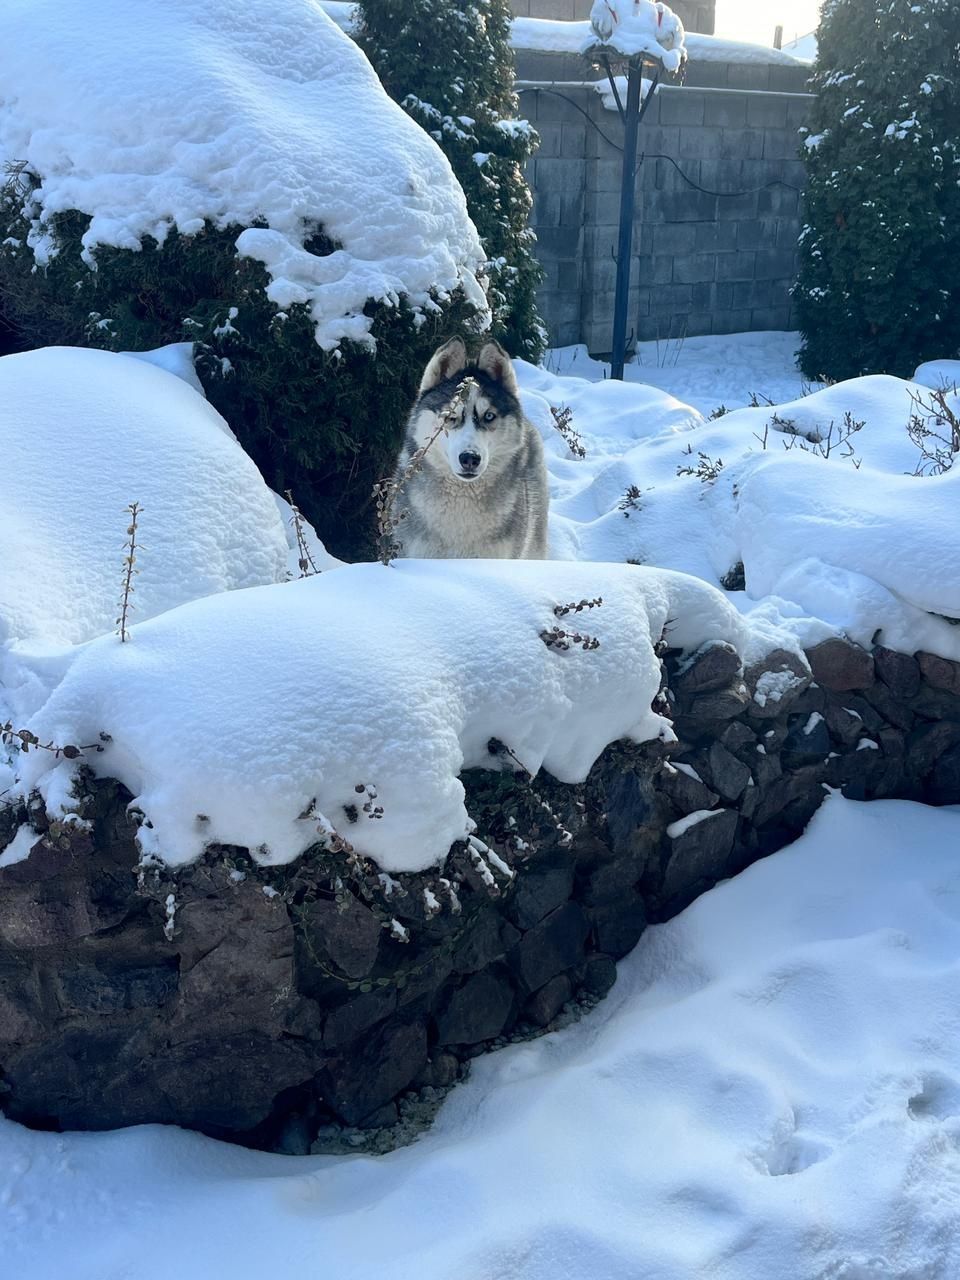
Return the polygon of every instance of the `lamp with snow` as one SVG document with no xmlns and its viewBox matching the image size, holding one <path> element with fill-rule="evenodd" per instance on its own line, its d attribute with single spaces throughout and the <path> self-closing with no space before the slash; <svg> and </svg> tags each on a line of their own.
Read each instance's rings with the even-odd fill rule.
<svg viewBox="0 0 960 1280">
<path fill-rule="evenodd" d="M 664 71 L 673 74 L 680 72 L 686 60 L 683 26 L 679 18 L 666 4 L 649 0 L 595 0 L 590 14 L 591 34 L 581 52 L 606 72 L 624 127 L 624 134 L 611 364 L 611 378 L 623 380 L 626 352 L 630 270 L 632 253 L 638 130 Z M 627 71 L 626 106 L 622 101 L 614 73 L 614 61 L 625 64 Z M 644 91 L 644 67 L 649 67 L 651 72 Z"/>
</svg>

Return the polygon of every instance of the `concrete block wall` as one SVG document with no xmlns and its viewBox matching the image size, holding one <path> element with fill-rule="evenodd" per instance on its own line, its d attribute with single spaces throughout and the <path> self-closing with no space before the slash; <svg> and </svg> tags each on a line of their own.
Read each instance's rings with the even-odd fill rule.
<svg viewBox="0 0 960 1280">
<path fill-rule="evenodd" d="M 515 16 L 570 20 L 583 20 L 588 19 L 593 0 L 512 0 L 512 9 Z M 715 11 L 715 0 L 670 0 L 670 7 L 677 13 L 687 30 L 710 34 L 714 33 Z"/>
<path fill-rule="evenodd" d="M 711 63 L 699 67 L 705 85 L 691 73 L 685 86 L 664 85 L 651 104 L 640 127 L 628 332 L 636 340 L 793 327 L 789 289 L 794 282 L 804 170 L 798 156 L 798 129 L 806 119 L 813 99 L 803 91 L 806 73 L 802 68 Z M 616 270 L 623 130 L 618 113 L 605 110 L 596 90 L 558 83 L 565 76 L 543 77 L 543 87 L 521 89 L 521 111 L 536 127 L 543 142 L 527 173 L 534 193 L 533 223 L 546 276 L 538 299 L 554 346 L 583 342 L 596 354 L 610 351 Z"/>
</svg>

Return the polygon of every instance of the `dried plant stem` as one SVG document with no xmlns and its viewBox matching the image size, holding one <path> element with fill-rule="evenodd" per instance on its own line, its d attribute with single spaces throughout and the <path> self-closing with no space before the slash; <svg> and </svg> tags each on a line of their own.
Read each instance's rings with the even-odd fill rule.
<svg viewBox="0 0 960 1280">
<path fill-rule="evenodd" d="M 31 749 L 51 752 L 57 758 L 76 759 L 85 751 L 93 750 L 101 752 L 105 749 L 101 743 L 78 745 L 69 744 L 58 746 L 52 742 L 42 743 L 32 731 L 25 729 L 15 729 L 11 720 L 0 724 L 0 742 L 5 746 L 16 746 L 21 752 L 26 753 Z M 101 735 L 102 741 L 109 741 L 108 735 Z"/>
<path fill-rule="evenodd" d="M 132 606 L 130 598 L 134 591 L 133 578 L 140 571 L 136 569 L 137 533 L 138 518 L 143 510 L 135 500 L 124 509 L 131 516 L 127 529 L 127 540 L 125 548 L 122 594 L 120 606 L 120 615 L 117 620 L 121 642 L 127 642 L 128 616 Z"/>
<path fill-rule="evenodd" d="M 569 406 L 550 406 L 550 410 L 556 429 L 564 440 L 571 454 L 576 457 L 582 459 L 586 457 L 586 450 L 579 432 L 572 426 L 573 412 Z"/>
<path fill-rule="evenodd" d="M 405 513 L 397 510 L 397 502 L 406 484 L 420 469 L 427 452 L 441 434 L 447 433 L 457 417 L 471 390 L 479 386 L 474 378 L 465 378 L 449 403 L 439 416 L 437 427 L 426 443 L 414 452 L 402 473 L 380 480 L 374 487 L 378 529 L 378 558 L 382 564 L 388 565 L 399 552 L 401 545 L 394 536 Z"/>
<path fill-rule="evenodd" d="M 301 578 L 315 575 L 321 572 L 314 560 L 307 544 L 304 529 L 304 519 L 300 510 L 294 501 L 292 491 L 288 489 L 284 492 L 292 513 L 291 522 L 294 527 L 298 550 L 298 565 Z"/>
</svg>

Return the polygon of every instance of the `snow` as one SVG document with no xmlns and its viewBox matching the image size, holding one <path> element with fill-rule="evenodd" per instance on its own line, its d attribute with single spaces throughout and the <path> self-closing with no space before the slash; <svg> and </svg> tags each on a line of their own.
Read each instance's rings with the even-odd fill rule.
<svg viewBox="0 0 960 1280">
<path fill-rule="evenodd" d="M 955 393 L 960 387 L 960 360 L 945 360 L 928 361 L 919 366 L 914 375 L 913 381 L 925 387 L 935 390 L 948 390 Z"/>
<path fill-rule="evenodd" d="M 960 812 L 889 801 L 861 806 L 832 795 L 800 841 L 704 895 L 675 921 L 646 931 L 606 1000 L 575 1026 L 474 1060 L 470 1078 L 445 1101 L 434 1127 L 417 1144 L 384 1157 L 284 1157 L 253 1152 L 173 1129 L 145 1127 L 109 1134 L 32 1132 L 0 1119 L 0 1237 L 6 1269 L 20 1280 L 100 1280 L 127 1275 L 149 1280 L 202 1280 L 320 1272 L 345 1280 L 447 1280 L 452 1276 L 522 1280 L 766 1280 L 787 1276 L 837 1280 L 930 1280 L 960 1275 L 960 1042 L 956 998 L 960 926 Z"/>
<path fill-rule="evenodd" d="M 22 824 L 18 829 L 13 838 L 0 854 L 0 868 L 5 868 L 20 862 L 25 861 L 42 836 L 27 824 Z"/>
<path fill-rule="evenodd" d="M 551 489 L 550 562 L 489 561 L 341 565 L 303 525 L 309 576 L 301 580 L 294 513 L 268 490 L 217 414 L 183 379 L 183 352 L 152 353 L 151 362 L 96 351 L 48 350 L 0 360 L 0 384 L 11 443 L 1 484 L 6 550 L 0 561 L 0 713 L 57 745 L 103 744 L 74 762 L 39 751 L 4 764 L 0 790 L 39 791 L 51 816 L 64 821 L 77 809 L 72 787 L 80 763 L 127 785 L 146 818 L 139 836 L 142 852 L 177 866 L 198 856 L 208 841 L 248 846 L 264 864 L 285 863 L 335 830 L 388 873 L 436 865 L 454 841 L 475 838 L 459 775 L 468 767 L 515 767 L 487 749 L 491 737 L 503 741 L 532 774 L 543 767 L 562 781 L 580 781 L 609 742 L 670 736 L 668 724 L 649 709 L 661 675 L 653 647 L 670 618 L 670 644 L 691 654 L 705 642 L 730 641 L 749 665 L 777 646 L 797 653 L 832 634 L 960 659 L 960 589 L 959 468 L 936 477 L 911 475 L 917 455 L 905 429 L 919 385 L 879 375 L 803 393 L 792 359 L 795 335 L 771 334 L 663 345 L 661 362 L 630 366 L 630 381 L 590 380 L 517 364 L 525 410 L 543 436 Z M 142 502 L 136 606 L 127 644 L 115 635 L 127 501 Z M 604 603 L 577 616 L 578 629 L 601 642 L 596 650 L 549 648 L 541 636 L 560 623 L 555 606 L 600 596 Z M 551 408 L 570 407 L 587 456 L 574 458 L 554 426 Z M 725 402 L 730 411 L 711 421 L 668 391 L 687 382 L 702 404 Z M 376 797 L 383 819 L 348 821 L 358 784 Z M 798 677 L 782 672 L 761 679 L 757 702 L 778 701 Z M 599 377 L 603 368 L 568 351 L 548 362 Z M 749 406 L 749 368 L 760 387 L 791 398 Z M 13 429 L 24 419 L 36 425 L 30 436 Z"/>
<path fill-rule="evenodd" d="M 590 33 L 583 46 L 583 52 L 594 49 L 597 45 L 626 55 L 649 54 L 661 62 L 665 70 L 676 73 L 685 58 L 684 29 L 679 18 L 665 3 L 648 0 L 594 0 L 590 14 Z"/>
<path fill-rule="evenodd" d="M 115 630 L 130 502 L 142 507 L 133 618 L 141 621 L 201 596 L 284 580 L 287 559 L 286 538 L 273 496 L 216 411 L 182 379 L 144 360 L 98 350 L 50 348 L 0 358 L 0 435 L 3 457 L 0 479 L 0 651 L 14 644 L 44 649 L 80 643 Z"/>
<path fill-rule="evenodd" d="M 723 809 L 713 809 L 711 810 L 697 810 L 668 825 L 666 829 L 667 836 L 672 839 L 678 838 L 691 828 L 708 819 L 724 811 Z"/>
<path fill-rule="evenodd" d="M 563 782 L 582 781 L 604 746 L 623 737 L 637 741 L 672 735 L 667 722 L 649 708 L 661 681 L 653 645 L 671 618 L 671 645 L 692 650 L 708 638 L 730 641 L 751 661 L 784 640 L 761 620 L 748 625 L 718 590 L 680 575 L 613 564 L 405 560 L 393 565 L 353 565 L 304 580 L 199 600 L 135 626 L 126 645 L 109 634 L 79 650 L 27 724 L 44 741 L 88 743 L 110 735 L 102 752 L 85 758 L 98 774 L 123 781 L 148 819 L 138 835 L 142 851 L 174 866 L 198 857 L 207 841 L 246 845 L 265 863 L 286 863 L 332 827 L 387 872 L 424 869 L 441 861 L 454 841 L 467 839 L 473 829 L 458 776 L 465 767 L 499 767 L 487 746 L 492 737 L 504 742 L 532 774 L 542 767 Z M 548 649 L 539 635 L 557 622 L 554 606 L 600 595 L 604 601 L 578 624 L 601 642 L 595 651 Z M 36 751 L 20 760 L 21 789 L 54 787 L 58 797 L 69 797 L 69 782 L 79 764 Z M 383 818 L 347 825 L 358 785 L 374 786 Z"/>
<path fill-rule="evenodd" d="M 646 343 L 626 382 L 596 381 L 606 370 L 576 348 L 552 354 L 549 370 L 521 366 L 526 411 L 544 436 L 551 481 L 551 555 L 584 560 L 632 560 L 678 570 L 718 584 L 742 562 L 747 590 L 730 596 L 754 625 L 760 618 L 790 633 L 803 648 L 839 632 L 868 647 L 878 632 L 884 644 L 908 652 L 923 649 L 960 660 L 959 630 L 937 615 L 960 617 L 960 534 L 954 516 L 960 490 L 960 469 L 935 477 L 914 476 L 918 455 L 906 429 L 920 386 L 880 374 L 814 390 L 804 386 L 786 354 L 798 345 L 794 335 L 758 334 L 661 345 L 659 363 Z M 586 459 L 572 459 L 552 426 L 550 406 L 568 405 L 587 450 Z M 733 410 L 710 422 L 668 392 L 682 393 L 685 384 L 695 392 L 688 400 Z M 743 406 L 751 391 L 767 391 L 776 405 Z M 639 491 L 631 506 L 624 496 Z"/>
<path fill-rule="evenodd" d="M 173 226 L 189 236 L 209 221 L 219 228 L 238 226 L 237 251 L 266 265 L 269 297 L 281 310 L 298 303 L 310 308 L 319 345 L 330 351 L 346 338 L 369 346 L 371 319 L 362 313 L 369 298 L 395 306 L 405 297 L 416 311 L 429 311 L 460 285 L 481 310 L 486 304 L 476 276 L 484 261 L 479 241 L 449 164 L 435 143 L 387 96 L 366 59 L 314 0 L 173 0 L 146 8 L 135 0 L 99 0 L 94 6 L 78 6 L 71 0 L 6 0 L 0 10 L 0 162 L 24 162 L 41 180 L 31 199 L 29 243 L 40 268 L 57 252 L 49 222 L 56 213 L 76 208 L 92 217 L 83 239 L 85 260 L 94 268 L 100 245 L 138 250 L 147 235 L 162 241 Z M 320 257 L 305 246 L 318 226 L 340 247 Z"/>
<path fill-rule="evenodd" d="M 514 48 L 523 51 L 580 54 L 585 46 L 595 43 L 589 22 L 521 17 L 513 18 L 511 41 Z M 687 31 L 684 36 L 684 43 L 689 61 L 718 61 L 740 64 L 750 63 L 768 65 L 802 65 L 804 60 L 789 53 L 751 42 L 728 39 Z"/>
</svg>

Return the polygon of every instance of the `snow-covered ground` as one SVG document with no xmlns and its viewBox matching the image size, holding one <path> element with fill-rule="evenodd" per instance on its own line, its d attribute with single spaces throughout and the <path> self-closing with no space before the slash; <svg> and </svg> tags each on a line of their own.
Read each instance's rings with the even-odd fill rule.
<svg viewBox="0 0 960 1280">
<path fill-rule="evenodd" d="M 359 784 L 376 787 L 383 819 L 349 828 L 354 847 L 391 871 L 425 869 L 472 829 L 459 777 L 464 767 L 498 767 L 486 744 L 499 738 L 528 769 L 579 782 L 608 742 L 670 733 L 649 707 L 660 676 L 653 650 L 669 618 L 671 644 L 691 651 L 707 641 L 730 640 L 749 663 L 775 647 L 798 651 L 832 634 L 960 659 L 960 535 L 960 468 L 934 477 L 913 475 L 919 454 L 906 426 L 928 388 L 881 375 L 804 392 L 792 363 L 795 335 L 693 340 L 657 361 L 648 346 L 623 384 L 578 352 L 553 353 L 549 367 L 582 371 L 587 378 L 519 365 L 525 410 L 543 436 L 551 487 L 550 562 L 448 561 L 339 566 L 313 545 L 320 576 L 289 583 L 292 528 L 223 423 L 191 386 L 179 351 L 152 354 L 153 364 L 97 351 L 51 350 L 0 360 L 0 428 L 12 441 L 0 496 L 8 510 L 28 514 L 0 525 L 0 715 L 56 746 L 101 744 L 77 759 L 38 750 L 0 763 L 0 791 L 39 791 L 58 820 L 75 809 L 71 781 L 83 763 L 126 784 L 145 816 L 140 847 L 172 864 L 194 859 L 209 840 L 246 845 L 267 865 L 291 860 L 332 827 L 341 830 Z M 123 506 L 135 498 L 142 503 L 134 614 L 128 644 L 114 634 L 122 580 Z M 558 650 L 543 643 L 560 605 L 600 597 L 603 604 L 570 619 L 599 647 Z M 575 456 L 553 423 L 564 405 L 586 456 Z M 731 410 L 714 420 L 651 380 Z M 921 370 L 928 382 L 949 382 L 949 361 Z M 751 390 L 788 399 L 742 408 Z M 24 418 L 37 424 L 29 436 L 16 430 Z"/>
<path fill-rule="evenodd" d="M 546 369 L 520 368 L 527 412 L 543 431 L 551 477 L 551 554 L 558 558 L 631 561 L 677 569 L 718 585 L 741 563 L 746 587 L 729 595 L 754 625 L 763 617 L 806 647 L 837 631 L 867 646 L 878 632 L 884 644 L 909 652 L 922 648 L 960 659 L 960 630 L 938 615 L 960 618 L 960 530 L 954 517 L 960 492 L 960 468 L 935 477 L 913 475 L 921 456 L 907 429 L 920 401 L 930 406 L 928 386 L 885 376 L 863 377 L 829 387 L 805 384 L 794 366 L 797 335 L 775 333 L 692 339 L 681 345 L 643 344 L 625 383 L 603 380 L 606 370 L 577 347 L 551 353 Z M 552 427 L 551 406 L 572 409 L 572 426 L 582 434 L 587 457 L 576 458 Z M 957 362 L 939 361 L 920 370 L 926 383 L 948 386 L 952 404 L 960 404 L 949 377 Z M 702 412 L 727 409 L 721 417 L 704 422 Z"/>
<path fill-rule="evenodd" d="M 144 1128 L 108 1134 L 38 1134 L 0 1120 L 0 1272 L 14 1280 L 261 1280 L 264 1276 L 378 1280 L 936 1280 L 960 1275 L 960 905 L 960 813 L 889 801 L 860 806 L 833 795 L 799 842 L 706 894 L 672 923 L 647 930 L 606 1001 L 575 1027 L 476 1060 L 471 1078 L 447 1099 L 432 1130 L 415 1145 L 383 1157 L 287 1157 L 258 1154 L 172 1129 Z"/>
<path fill-rule="evenodd" d="M 779 404 L 797 399 L 817 386 L 801 375 L 795 363 L 800 336 L 794 332 L 771 331 L 720 336 L 700 336 L 638 343 L 634 358 L 625 366 L 625 381 L 659 388 L 698 410 L 705 418 L 721 406 L 731 409 L 748 405 L 753 395 Z M 553 374 L 598 381 L 609 378 L 610 364 L 591 359 L 584 345 L 552 349 L 545 355 L 544 366 Z"/>
</svg>

